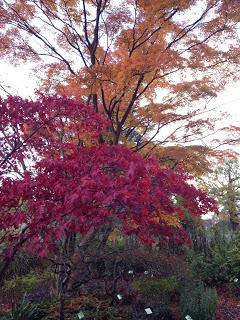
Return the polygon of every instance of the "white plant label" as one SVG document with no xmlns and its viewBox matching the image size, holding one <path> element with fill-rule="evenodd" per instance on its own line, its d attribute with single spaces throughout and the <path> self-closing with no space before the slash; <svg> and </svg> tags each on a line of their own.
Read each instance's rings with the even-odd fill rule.
<svg viewBox="0 0 240 320">
<path fill-rule="evenodd" d="M 84 314 L 81 310 L 77 315 L 79 319 L 84 319 Z"/>
<path fill-rule="evenodd" d="M 122 298 L 123 297 L 119 294 L 117 294 L 117 297 L 120 301 Z"/>
<path fill-rule="evenodd" d="M 146 314 L 150 315 L 151 314 L 153 313 L 151 309 L 152 308 L 146 308 L 145 310 Z"/>
</svg>

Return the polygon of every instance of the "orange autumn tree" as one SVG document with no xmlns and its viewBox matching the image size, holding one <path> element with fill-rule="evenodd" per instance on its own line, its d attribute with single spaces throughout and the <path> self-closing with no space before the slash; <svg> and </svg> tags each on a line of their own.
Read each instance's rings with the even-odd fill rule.
<svg viewBox="0 0 240 320">
<path fill-rule="evenodd" d="M 104 113 L 111 123 L 111 133 L 104 139 L 113 144 L 126 143 L 147 155 L 154 151 L 162 159 L 169 159 L 172 164 L 183 160 L 193 164 L 193 169 L 207 165 L 206 155 L 212 152 L 211 148 L 193 145 L 196 140 L 213 130 L 215 119 L 210 118 L 207 112 L 206 102 L 222 90 L 227 82 L 236 78 L 239 71 L 239 47 L 238 24 L 240 16 L 240 9 L 238 0 L 165 0 L 2 0 L 0 11 L 0 55 L 16 63 L 24 61 L 35 62 L 38 75 L 41 80 L 41 87 L 47 92 L 56 92 L 60 94 L 84 99 L 95 106 L 96 110 Z M 162 148 L 171 143 L 171 148 Z M 185 152 L 181 151 L 184 143 Z"/>
</svg>

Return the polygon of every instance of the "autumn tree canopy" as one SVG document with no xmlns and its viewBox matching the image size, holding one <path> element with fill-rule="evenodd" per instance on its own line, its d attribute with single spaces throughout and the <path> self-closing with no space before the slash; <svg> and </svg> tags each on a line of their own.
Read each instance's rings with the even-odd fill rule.
<svg viewBox="0 0 240 320">
<path fill-rule="evenodd" d="M 177 146 L 171 156 L 158 146 L 171 143 L 188 145 L 213 128 L 214 119 L 210 119 L 206 110 L 205 103 L 223 89 L 224 85 L 239 74 L 239 44 L 238 25 L 240 14 L 239 2 L 235 0 L 208 0 L 204 1 L 174 0 L 161 1 L 129 0 L 58 0 L 2 0 L 0 11 L 1 44 L 0 54 L 16 64 L 25 61 L 35 62 L 37 71 L 46 92 L 55 92 L 69 96 L 80 97 L 94 105 L 96 110 L 104 113 L 111 122 L 111 135 L 107 141 L 116 144 L 126 142 L 136 149 L 142 150 L 146 156 L 154 150 L 160 153 L 163 158 L 176 158 L 190 160 L 191 155 L 201 163 L 200 155 L 206 154 L 209 149 L 196 146 L 186 153 L 181 153 L 176 157 Z"/>
</svg>

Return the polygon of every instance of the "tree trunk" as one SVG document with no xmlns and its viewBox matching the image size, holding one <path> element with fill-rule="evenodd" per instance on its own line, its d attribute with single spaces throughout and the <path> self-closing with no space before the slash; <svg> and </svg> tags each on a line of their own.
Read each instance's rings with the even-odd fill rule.
<svg viewBox="0 0 240 320">
<path fill-rule="evenodd" d="M 64 301 L 65 303 L 64 299 L 63 294 L 62 292 L 60 296 L 59 307 L 59 320 L 63 320 L 65 319 L 64 310 Z"/>
</svg>

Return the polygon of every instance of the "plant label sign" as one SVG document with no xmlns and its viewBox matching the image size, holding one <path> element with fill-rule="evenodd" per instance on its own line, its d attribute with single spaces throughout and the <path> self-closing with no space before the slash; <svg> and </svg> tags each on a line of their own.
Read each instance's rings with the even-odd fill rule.
<svg viewBox="0 0 240 320">
<path fill-rule="evenodd" d="M 147 315 L 149 315 L 153 313 L 151 309 L 152 308 L 145 308 L 145 311 Z"/>
<path fill-rule="evenodd" d="M 77 315 L 80 320 L 83 319 L 84 319 L 84 314 L 81 310 Z"/>
</svg>

